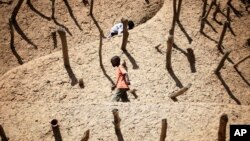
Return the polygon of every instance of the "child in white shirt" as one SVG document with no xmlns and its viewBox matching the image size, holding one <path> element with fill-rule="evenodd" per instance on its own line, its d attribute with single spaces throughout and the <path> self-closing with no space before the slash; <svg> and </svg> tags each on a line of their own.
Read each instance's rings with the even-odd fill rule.
<svg viewBox="0 0 250 141">
<path fill-rule="evenodd" d="M 123 24 L 122 23 L 118 23 L 114 25 L 111 29 L 107 37 L 108 38 L 109 38 L 115 35 L 120 35 L 123 31 Z M 133 21 L 128 21 L 128 28 L 129 30 L 134 28 L 134 24 Z"/>
</svg>

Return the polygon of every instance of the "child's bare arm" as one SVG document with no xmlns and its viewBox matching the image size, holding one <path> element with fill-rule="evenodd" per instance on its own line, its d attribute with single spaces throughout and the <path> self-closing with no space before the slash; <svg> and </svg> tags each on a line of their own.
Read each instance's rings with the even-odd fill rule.
<svg viewBox="0 0 250 141">
<path fill-rule="evenodd" d="M 130 86 L 130 82 L 129 77 L 127 73 L 123 74 L 125 75 L 125 80 L 128 86 L 129 84 Z"/>
<path fill-rule="evenodd" d="M 116 85 L 112 85 L 111 88 L 111 90 L 114 90 L 116 87 Z"/>
</svg>

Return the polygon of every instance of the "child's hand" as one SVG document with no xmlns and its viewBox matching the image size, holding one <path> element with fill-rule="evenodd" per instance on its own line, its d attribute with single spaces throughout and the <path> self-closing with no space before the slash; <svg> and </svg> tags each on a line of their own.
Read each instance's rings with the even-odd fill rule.
<svg viewBox="0 0 250 141">
<path fill-rule="evenodd" d="M 130 85 L 130 81 L 127 81 L 126 84 L 129 85 Z"/>
<path fill-rule="evenodd" d="M 117 87 L 114 85 L 113 85 L 111 86 L 111 90 L 113 90 Z"/>
</svg>

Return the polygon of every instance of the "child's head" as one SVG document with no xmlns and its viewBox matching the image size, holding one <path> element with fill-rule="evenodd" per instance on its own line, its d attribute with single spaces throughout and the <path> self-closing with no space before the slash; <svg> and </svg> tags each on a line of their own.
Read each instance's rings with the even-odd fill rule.
<svg viewBox="0 0 250 141">
<path fill-rule="evenodd" d="M 113 67 L 118 67 L 120 64 L 120 57 L 119 56 L 115 56 L 111 58 L 111 63 Z"/>
<path fill-rule="evenodd" d="M 134 27 L 134 22 L 130 20 L 129 22 L 128 20 L 128 29 L 133 29 Z"/>
</svg>

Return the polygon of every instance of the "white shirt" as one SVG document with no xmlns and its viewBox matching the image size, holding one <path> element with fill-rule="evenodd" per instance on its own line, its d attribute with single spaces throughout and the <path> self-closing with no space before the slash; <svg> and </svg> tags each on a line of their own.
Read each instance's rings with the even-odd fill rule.
<svg viewBox="0 0 250 141">
<path fill-rule="evenodd" d="M 118 23 L 116 24 L 111 28 L 110 33 L 115 33 L 119 34 L 123 32 L 123 24 L 122 23 Z"/>
</svg>

